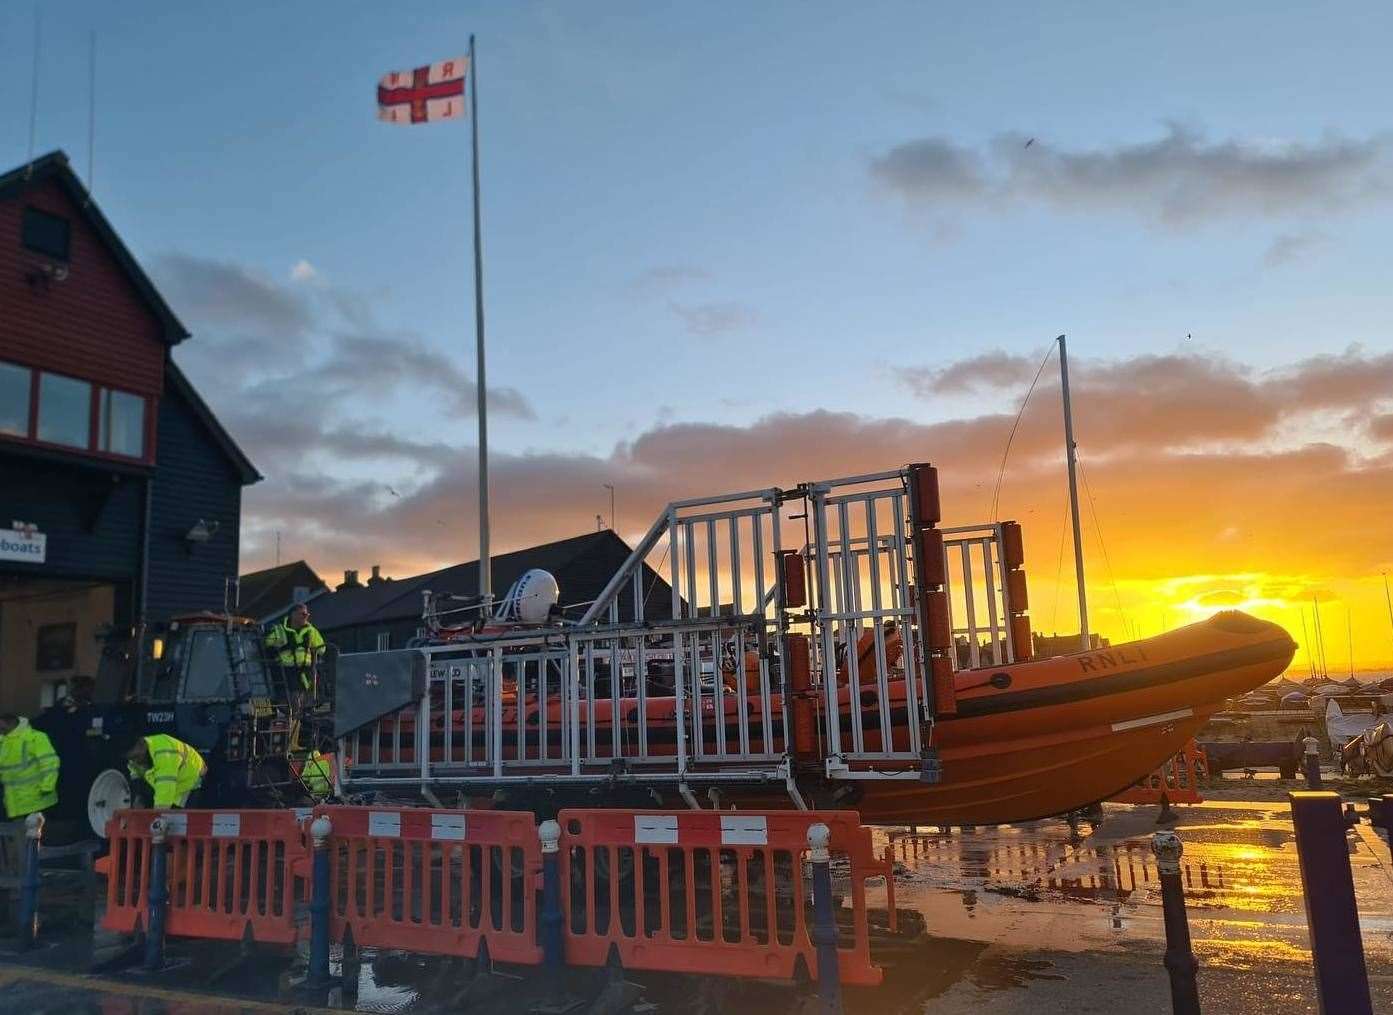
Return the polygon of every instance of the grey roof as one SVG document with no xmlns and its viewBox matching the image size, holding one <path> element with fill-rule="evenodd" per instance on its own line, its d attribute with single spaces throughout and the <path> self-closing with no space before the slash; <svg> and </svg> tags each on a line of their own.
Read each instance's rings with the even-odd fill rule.
<svg viewBox="0 0 1393 1015">
<path fill-rule="evenodd" d="M 413 577 L 384 580 L 374 585 L 343 587 L 316 599 L 312 611 L 313 623 L 322 631 L 372 624 L 384 624 L 421 617 L 422 592 L 428 589 L 434 594 L 475 594 L 478 589 L 478 561 L 471 561 Z M 525 571 L 538 567 L 553 574 L 560 585 L 562 607 L 595 598 L 632 550 L 613 530 L 603 530 L 494 556 L 491 563 L 494 591 L 497 598 Z M 670 587 L 650 570 L 648 580 L 654 585 L 649 605 L 652 616 L 665 616 L 670 606 Z"/>
<path fill-rule="evenodd" d="M 309 588 L 311 594 L 325 591 L 327 586 L 304 560 L 296 561 L 240 576 L 239 601 L 239 613 L 259 621 L 263 621 L 287 609 L 292 605 L 295 587 Z"/>
</svg>

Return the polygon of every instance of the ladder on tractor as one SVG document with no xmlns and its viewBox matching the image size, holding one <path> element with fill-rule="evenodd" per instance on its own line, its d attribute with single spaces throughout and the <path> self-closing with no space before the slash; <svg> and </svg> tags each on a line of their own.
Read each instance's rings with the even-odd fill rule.
<svg viewBox="0 0 1393 1015">
<path fill-rule="evenodd" d="M 893 471 L 671 502 L 576 624 L 512 630 L 396 652 L 345 654 L 338 661 L 339 708 L 353 699 L 353 687 L 403 664 L 418 671 L 407 701 L 345 733 L 339 749 L 345 790 L 475 794 L 518 785 L 580 788 L 589 785 L 675 786 L 694 806 L 693 788 L 771 786 L 801 806 L 800 782 L 873 779 L 937 780 L 934 722 L 954 712 L 953 674 L 958 668 L 1007 664 L 1030 656 L 1019 526 L 1009 522 L 941 529 L 936 469 L 920 463 Z"/>
</svg>

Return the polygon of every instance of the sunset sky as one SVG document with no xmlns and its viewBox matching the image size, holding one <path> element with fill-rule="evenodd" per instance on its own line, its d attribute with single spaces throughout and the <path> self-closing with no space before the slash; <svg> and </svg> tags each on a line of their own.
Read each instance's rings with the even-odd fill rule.
<svg viewBox="0 0 1393 1015">
<path fill-rule="evenodd" d="M 1116 641 L 1236 606 L 1283 623 L 1302 644 L 1293 668 L 1308 667 L 1300 607 L 1319 594 L 1331 672 L 1348 669 L 1347 610 L 1357 669 L 1393 667 L 1393 631 L 1380 572 L 1393 566 L 1393 298 L 1388 279 L 1393 173 L 1388 5 L 1177 4 L 1120 12 L 1116 4 L 1028 5 L 649 3 L 51 3 L 44 6 L 36 153 L 64 147 L 87 178 L 88 35 L 98 34 L 95 196 L 194 335 L 174 355 L 266 477 L 245 496 L 243 569 L 272 564 L 279 530 L 284 560 L 303 557 L 332 582 L 346 567 L 406 575 L 476 554 L 472 267 L 466 122 L 400 128 L 375 121 L 374 85 L 382 73 L 456 55 L 478 34 L 495 546 L 505 550 L 593 529 L 615 485 L 620 533 L 636 540 L 669 499 L 934 461 L 941 469 L 948 523 L 987 521 L 1007 433 L 1053 335 L 1068 333 L 1081 460 L 1090 602 L 1096 627 Z M 1068 548 L 1057 366 L 1050 361 L 1024 415 L 1006 470 L 999 511 L 1024 523 L 1035 629 L 1077 630 Z M 0 167 L 27 158 L 33 5 L 0 5 Z"/>
</svg>

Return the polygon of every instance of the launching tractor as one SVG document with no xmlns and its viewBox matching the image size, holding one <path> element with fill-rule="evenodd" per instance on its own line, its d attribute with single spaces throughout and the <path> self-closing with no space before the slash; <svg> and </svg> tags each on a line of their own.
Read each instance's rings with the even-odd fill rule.
<svg viewBox="0 0 1393 1015">
<path fill-rule="evenodd" d="M 305 802 L 306 790 L 299 776 L 302 758 L 331 732 L 332 704 L 315 694 L 302 694 L 263 647 L 264 634 L 255 621 L 217 613 L 197 613 L 138 630 L 133 637 L 108 641 L 94 686 L 82 689 L 33 720 L 49 736 L 61 760 L 59 803 L 53 816 L 81 836 L 87 829 L 103 838 L 108 818 L 118 809 L 141 804 L 146 786 L 129 781 L 124 755 L 140 736 L 167 733 L 197 748 L 209 764 L 199 801 L 202 806 L 284 806 Z M 332 688 L 333 647 L 319 665 L 318 686 Z"/>
</svg>

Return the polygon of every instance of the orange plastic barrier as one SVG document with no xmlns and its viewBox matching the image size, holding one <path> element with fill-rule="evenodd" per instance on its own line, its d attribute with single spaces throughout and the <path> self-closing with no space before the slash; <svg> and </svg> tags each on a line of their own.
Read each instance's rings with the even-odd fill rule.
<svg viewBox="0 0 1393 1015">
<path fill-rule="evenodd" d="M 541 887 L 540 845 L 533 815 L 527 812 L 321 806 L 313 812 L 330 820 L 331 940 L 342 941 L 349 930 L 356 945 L 394 948 L 433 954 L 476 957 L 484 941 L 493 960 L 534 965 L 542 959 L 536 931 L 537 897 Z"/>
<path fill-rule="evenodd" d="M 891 873 L 872 850 L 869 830 L 862 827 L 856 812 L 661 812 L 573 809 L 560 812 L 562 906 L 567 964 L 603 966 L 614 949 L 625 968 L 764 978 L 792 979 L 801 957 L 810 976 L 816 973 L 816 952 L 810 938 L 812 899 L 807 853 L 807 829 L 819 821 L 830 827 L 834 874 L 841 880 L 849 860 L 850 927 L 840 926 L 838 952 L 841 980 L 852 985 L 880 984 L 883 971 L 871 962 L 865 898 L 865 878 Z"/>
<path fill-rule="evenodd" d="M 179 811 L 131 810 L 118 813 L 109 824 L 109 853 L 97 862 L 97 869 L 107 876 L 107 908 L 101 924 L 106 928 L 127 933 L 145 926 L 151 850 L 151 821 L 162 816 L 167 824 L 167 880 L 169 896 L 166 929 L 169 935 L 242 941 L 246 935 L 259 942 L 290 944 L 296 940 L 295 905 L 298 897 L 295 877 L 310 855 L 307 838 L 295 811 Z"/>
<path fill-rule="evenodd" d="M 1192 739 L 1184 749 L 1143 780 L 1110 799 L 1114 802 L 1137 804 L 1159 804 L 1163 795 L 1172 803 L 1199 803 L 1204 800 L 1199 791 L 1199 782 L 1207 777 L 1208 768 L 1205 753 Z"/>
</svg>

